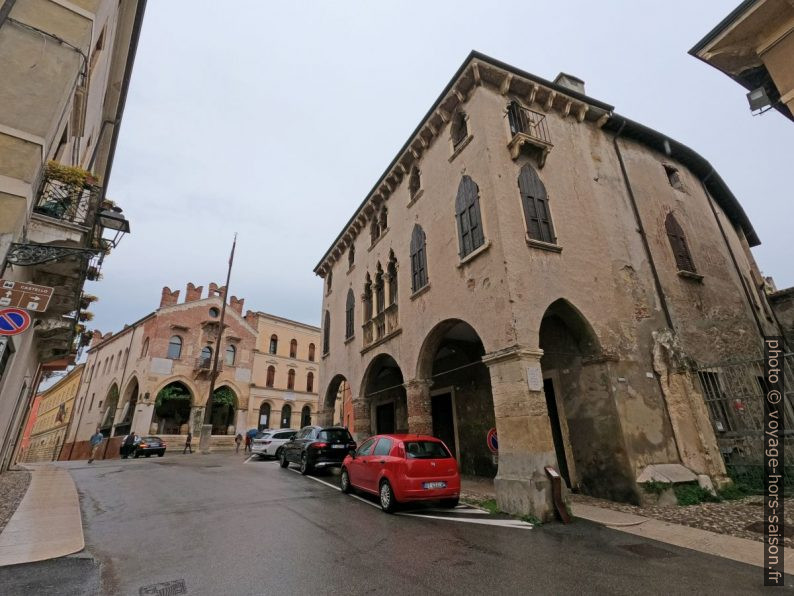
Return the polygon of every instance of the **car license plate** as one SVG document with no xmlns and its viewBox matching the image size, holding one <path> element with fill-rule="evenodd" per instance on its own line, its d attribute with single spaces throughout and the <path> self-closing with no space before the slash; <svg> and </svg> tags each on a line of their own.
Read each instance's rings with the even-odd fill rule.
<svg viewBox="0 0 794 596">
<path fill-rule="evenodd" d="M 438 489 L 446 488 L 446 482 L 440 481 L 438 482 L 427 482 L 423 483 L 423 488 L 427 490 Z"/>
<path fill-rule="evenodd" d="M 335 444 L 330 446 L 334 449 L 341 449 L 345 447 L 345 445 L 339 444 Z"/>
</svg>

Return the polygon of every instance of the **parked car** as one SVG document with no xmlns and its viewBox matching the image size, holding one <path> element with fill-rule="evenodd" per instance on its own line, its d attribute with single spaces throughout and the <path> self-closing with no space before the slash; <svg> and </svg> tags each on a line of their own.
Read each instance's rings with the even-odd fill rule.
<svg viewBox="0 0 794 596">
<path fill-rule="evenodd" d="M 166 443 L 158 437 L 152 436 L 141 437 L 140 441 L 135 446 L 135 450 L 131 455 L 136 458 L 140 457 L 142 455 L 149 457 L 153 454 L 157 454 L 159 458 L 164 456 L 166 449 Z"/>
<path fill-rule="evenodd" d="M 340 478 L 342 492 L 349 493 L 355 489 L 378 495 L 381 508 L 391 514 L 400 503 L 424 501 L 440 501 L 441 506 L 451 508 L 458 506 L 460 491 L 460 477 L 457 463 L 444 443 L 437 438 L 423 435 L 389 434 L 375 436 L 368 439 L 356 451 L 350 451 L 343 461 Z"/>
<path fill-rule="evenodd" d="M 349 432 L 346 428 L 334 426 L 327 427 L 313 426 L 305 426 L 297 433 L 294 438 L 283 444 L 279 460 L 282 468 L 288 467 L 290 463 L 299 464 L 301 473 L 305 475 L 318 468 L 335 467 L 340 467 L 348 451 L 356 448 L 356 444 Z"/>
<path fill-rule="evenodd" d="M 271 457 L 279 458 L 281 453 L 282 446 L 296 435 L 298 431 L 294 429 L 267 429 L 259 432 L 253 439 L 252 448 L 252 454 L 258 455 L 264 459 Z"/>
</svg>

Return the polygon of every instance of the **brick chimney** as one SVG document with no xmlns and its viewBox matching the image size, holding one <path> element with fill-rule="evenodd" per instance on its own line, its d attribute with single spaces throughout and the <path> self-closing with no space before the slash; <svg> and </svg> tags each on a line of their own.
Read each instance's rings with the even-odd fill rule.
<svg viewBox="0 0 794 596">
<path fill-rule="evenodd" d="M 247 323 L 251 326 L 256 329 L 257 315 L 251 310 L 247 310 L 246 313 L 244 317 Z"/>
<path fill-rule="evenodd" d="M 97 330 L 94 330 L 92 336 L 89 346 L 90 347 L 92 347 L 102 341 L 102 336 L 103 338 L 101 331 Z"/>
<path fill-rule="evenodd" d="M 236 312 L 241 316 L 244 304 L 245 299 L 239 299 L 235 296 L 231 296 L 229 306 Z"/>
<path fill-rule="evenodd" d="M 202 295 L 203 290 L 203 286 L 195 286 L 191 281 L 187 285 L 185 297 L 185 303 L 200 300 Z"/>
<path fill-rule="evenodd" d="M 163 287 L 161 297 L 160 308 L 177 304 L 180 292 L 179 290 L 174 291 L 172 292 L 168 286 Z"/>
</svg>

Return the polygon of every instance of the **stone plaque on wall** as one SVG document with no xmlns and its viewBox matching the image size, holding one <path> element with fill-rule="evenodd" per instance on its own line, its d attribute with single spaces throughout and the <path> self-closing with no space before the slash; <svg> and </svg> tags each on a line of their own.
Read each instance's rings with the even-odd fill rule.
<svg viewBox="0 0 794 596">
<path fill-rule="evenodd" d="M 237 381 L 246 382 L 250 381 L 251 377 L 251 370 L 246 368 L 237 368 L 235 372 L 235 380 Z"/>
<path fill-rule="evenodd" d="M 537 363 L 527 367 L 527 377 L 528 387 L 530 391 L 543 391 L 543 382 L 541 366 Z"/>
<path fill-rule="evenodd" d="M 152 358 L 150 366 L 150 372 L 157 374 L 164 375 L 170 375 L 172 371 L 172 366 L 173 362 L 171 359 L 163 358 Z"/>
</svg>

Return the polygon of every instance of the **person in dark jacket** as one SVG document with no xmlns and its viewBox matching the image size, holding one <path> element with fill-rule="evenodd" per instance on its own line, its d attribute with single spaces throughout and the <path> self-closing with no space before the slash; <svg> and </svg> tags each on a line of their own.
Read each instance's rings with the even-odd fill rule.
<svg viewBox="0 0 794 596">
<path fill-rule="evenodd" d="M 191 445 L 192 439 L 192 434 L 189 430 L 186 437 L 185 445 L 183 451 L 184 455 L 186 451 L 192 454 L 192 449 Z"/>
<path fill-rule="evenodd" d="M 236 446 L 235 452 L 237 453 L 239 452 L 239 448 L 243 438 L 242 434 L 238 433 L 235 438 L 235 442 Z"/>
<path fill-rule="evenodd" d="M 125 437 L 122 446 L 122 458 L 127 458 L 135 452 L 136 438 L 135 433 L 131 432 Z"/>
</svg>

